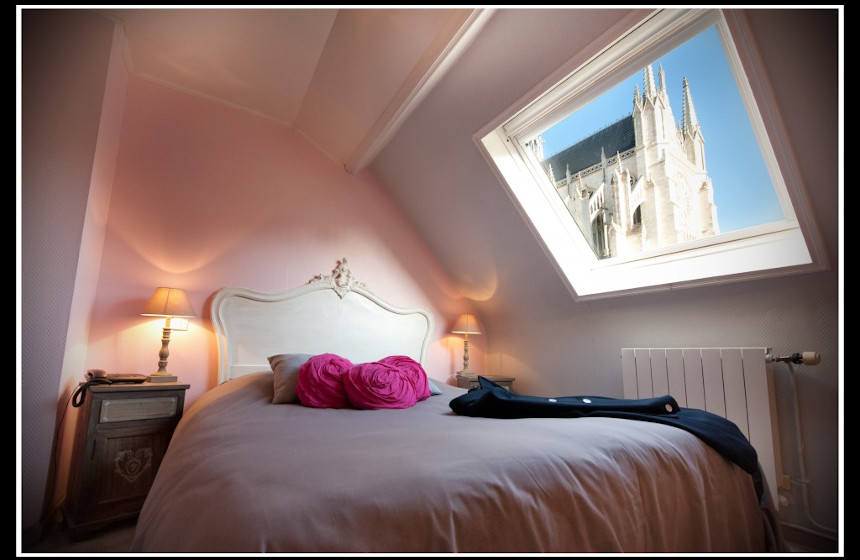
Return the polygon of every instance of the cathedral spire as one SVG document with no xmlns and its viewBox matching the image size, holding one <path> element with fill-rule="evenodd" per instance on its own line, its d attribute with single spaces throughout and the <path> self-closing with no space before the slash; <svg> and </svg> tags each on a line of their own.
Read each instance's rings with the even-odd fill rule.
<svg viewBox="0 0 860 560">
<path fill-rule="evenodd" d="M 684 135 L 691 136 L 699 130 L 699 125 L 692 99 L 687 78 L 683 77 L 683 109 L 682 122 Z"/>
</svg>

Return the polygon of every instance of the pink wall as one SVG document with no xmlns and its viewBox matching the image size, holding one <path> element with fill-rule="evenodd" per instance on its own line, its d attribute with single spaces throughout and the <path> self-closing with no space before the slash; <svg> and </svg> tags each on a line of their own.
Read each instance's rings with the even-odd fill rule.
<svg viewBox="0 0 860 560">
<path fill-rule="evenodd" d="M 119 129 L 119 117 L 109 96 L 123 86 L 111 77 L 114 24 L 82 10 L 50 10 L 30 9 L 21 15 L 21 50 L 27 54 L 20 58 L 20 224 L 20 343 L 19 366 L 20 520 L 24 541 L 39 536 L 41 518 L 50 497 L 45 491 L 53 476 L 56 425 L 70 426 L 74 416 L 66 411 L 71 383 L 65 372 L 77 358 L 83 359 L 89 310 L 94 292 L 76 293 L 76 286 L 96 277 L 101 236 L 90 224 L 103 206 L 92 203 L 111 188 L 103 183 L 104 174 L 112 175 L 103 155 L 110 159 L 110 135 Z M 81 244 L 84 237 L 90 240 L 86 249 Z"/>
<path fill-rule="evenodd" d="M 139 79 L 129 79 L 126 105 L 86 364 L 113 372 L 153 373 L 156 369 L 163 321 L 139 315 L 156 286 L 185 288 L 197 313 L 187 332 L 173 332 L 167 369 L 191 385 L 186 406 L 217 383 L 217 349 L 208 309 L 214 291 L 224 286 L 240 286 L 266 292 L 285 290 L 305 283 L 317 274 L 329 274 L 339 259 L 346 257 L 355 277 L 383 299 L 402 307 L 424 306 L 434 314 L 437 332 L 428 355 L 427 374 L 443 382 L 462 365 L 462 339 L 447 333 L 456 315 L 469 307 L 405 217 L 368 171 L 352 177 L 290 127 Z M 470 364 L 482 372 L 486 336 L 470 338 Z"/>
</svg>

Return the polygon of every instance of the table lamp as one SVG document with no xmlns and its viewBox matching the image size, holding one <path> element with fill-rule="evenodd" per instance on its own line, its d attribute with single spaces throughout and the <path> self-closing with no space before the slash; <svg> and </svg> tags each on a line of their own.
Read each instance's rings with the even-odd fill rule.
<svg viewBox="0 0 860 560">
<path fill-rule="evenodd" d="M 457 373 L 460 375 L 471 376 L 477 375 L 469 369 L 469 343 L 468 336 L 471 334 L 481 334 L 481 329 L 480 324 L 477 318 L 474 314 L 468 313 L 460 316 L 457 320 L 451 332 L 455 334 L 464 334 L 464 340 L 463 369 Z"/>
<path fill-rule="evenodd" d="M 178 380 L 177 376 L 167 372 L 167 359 L 169 354 L 168 347 L 170 341 L 171 327 L 171 319 L 175 317 L 187 318 L 196 316 L 184 290 L 175 288 L 163 287 L 158 287 L 155 291 L 141 315 L 146 316 L 165 317 L 165 323 L 163 328 L 162 345 L 159 354 L 158 371 L 149 376 L 148 381 L 153 382 L 174 382 Z"/>
</svg>

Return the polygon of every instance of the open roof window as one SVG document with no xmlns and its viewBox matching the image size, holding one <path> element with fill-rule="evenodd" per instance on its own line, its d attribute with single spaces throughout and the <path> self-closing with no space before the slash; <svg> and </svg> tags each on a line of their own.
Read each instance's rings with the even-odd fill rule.
<svg viewBox="0 0 860 560">
<path fill-rule="evenodd" d="M 770 90 L 756 66 L 757 58 L 745 40 L 743 20 L 733 11 L 665 9 L 656 11 L 589 61 L 572 69 L 537 99 L 524 99 L 520 111 L 506 117 L 475 137 L 578 299 L 589 298 L 823 269 L 826 265 L 814 223 L 806 210 L 806 195 L 783 141 L 770 141 L 783 135 L 777 115 L 759 112 L 758 106 L 772 107 Z"/>
</svg>

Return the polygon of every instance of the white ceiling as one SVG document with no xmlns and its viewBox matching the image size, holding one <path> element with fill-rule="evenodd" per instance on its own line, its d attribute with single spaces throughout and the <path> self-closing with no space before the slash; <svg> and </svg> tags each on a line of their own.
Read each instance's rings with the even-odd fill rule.
<svg viewBox="0 0 860 560">
<path fill-rule="evenodd" d="M 235 106 L 292 126 L 350 172 L 356 172 L 370 162 L 409 113 L 450 66 L 486 20 L 491 11 L 467 9 L 337 9 L 324 7 L 317 9 L 280 8 L 246 9 L 191 8 L 97 9 L 120 23 L 127 43 L 126 62 L 132 74 Z"/>
</svg>

